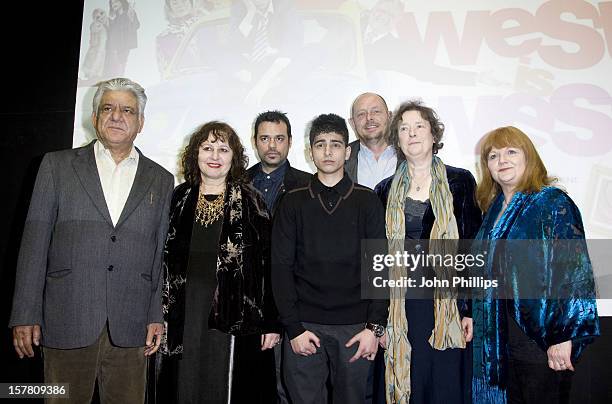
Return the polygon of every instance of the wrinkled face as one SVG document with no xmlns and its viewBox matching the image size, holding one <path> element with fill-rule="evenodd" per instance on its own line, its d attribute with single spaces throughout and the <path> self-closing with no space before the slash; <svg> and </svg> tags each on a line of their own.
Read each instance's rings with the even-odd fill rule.
<svg viewBox="0 0 612 404">
<path fill-rule="evenodd" d="M 233 152 L 228 143 L 220 137 L 213 141 L 211 139 L 210 135 L 206 140 L 201 143 L 198 154 L 198 164 L 201 174 L 202 181 L 206 183 L 206 180 L 225 180 L 231 168 Z"/>
<path fill-rule="evenodd" d="M 344 162 L 350 157 L 350 148 L 345 143 L 342 135 L 334 132 L 329 133 L 322 133 L 315 136 L 311 149 L 311 157 L 319 173 L 327 174 L 328 175 L 337 173 L 344 170 Z"/>
<path fill-rule="evenodd" d="M 291 140 L 287 133 L 287 125 L 282 122 L 261 122 L 257 129 L 257 135 L 255 143 L 257 153 L 264 168 L 273 170 L 281 165 L 286 161 L 291 144 Z"/>
<path fill-rule="evenodd" d="M 352 116 L 349 122 L 358 138 L 365 142 L 369 140 L 382 139 L 386 134 L 390 118 L 390 114 L 381 98 L 374 94 L 364 94 L 357 99 L 353 106 Z"/>
<path fill-rule="evenodd" d="M 144 122 L 144 118 L 140 118 L 137 99 L 130 91 L 106 91 L 102 96 L 98 111 L 92 115 L 92 122 L 98 137 L 103 144 L 108 148 L 118 148 L 131 147 L 137 135 L 142 129 Z"/>
<path fill-rule="evenodd" d="M 520 182 L 525 171 L 526 165 L 526 158 L 522 149 L 517 147 L 509 147 L 497 148 L 493 147 L 487 155 L 487 162 L 488 168 L 494 181 L 500 185 L 504 189 L 513 190 Z"/>
<path fill-rule="evenodd" d="M 398 129 L 399 146 L 407 160 L 409 161 L 426 157 L 432 158 L 433 153 L 432 148 L 434 141 L 429 121 L 423 118 L 419 111 L 411 110 L 403 113 L 402 118 L 399 124 Z"/>
</svg>

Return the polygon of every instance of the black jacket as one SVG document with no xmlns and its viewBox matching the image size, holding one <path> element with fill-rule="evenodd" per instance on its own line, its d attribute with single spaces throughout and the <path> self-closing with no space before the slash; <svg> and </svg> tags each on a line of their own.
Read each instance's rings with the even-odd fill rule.
<svg viewBox="0 0 612 404">
<path fill-rule="evenodd" d="M 280 201 L 285 193 L 294 189 L 306 186 L 309 184 L 312 174 L 299 170 L 290 166 L 289 162 L 287 160 L 287 167 L 283 181 L 273 205 L 271 214 L 273 215 Z M 252 182 L 262 163 L 258 163 L 247 170 L 248 181 Z"/>
<path fill-rule="evenodd" d="M 459 237 L 461 239 L 473 239 L 476 235 L 482 222 L 482 214 L 478 206 L 475 195 L 476 183 L 472 174 L 467 170 L 446 165 L 445 164 L 450 191 L 453 197 L 453 210 L 457 222 Z M 422 220 L 422 231 L 419 239 L 429 239 L 435 218 L 431 205 L 429 203 Z M 378 183 L 375 191 L 381 200 L 386 211 L 388 197 L 394 175 Z M 459 300 L 458 305 L 461 315 L 471 317 L 471 302 L 466 300 Z"/>
<path fill-rule="evenodd" d="M 346 160 L 344 165 L 345 171 L 351 179 L 352 181 L 356 183 L 358 178 L 358 155 L 360 148 L 360 144 L 359 140 L 355 140 L 348 145 L 351 147 L 351 152 L 348 160 Z"/>
<path fill-rule="evenodd" d="M 453 196 L 453 208 L 458 228 L 459 238 L 464 239 L 473 239 L 478 231 L 482 222 L 482 214 L 476 202 L 475 193 L 476 184 L 473 175 L 467 170 L 446 165 L 445 164 L 450 191 Z M 435 217 L 430 204 L 423 215 L 421 239 L 428 239 L 432 229 Z M 386 210 L 388 196 L 394 176 L 391 176 L 379 183 L 376 188 L 375 191 L 381 200 Z"/>
</svg>

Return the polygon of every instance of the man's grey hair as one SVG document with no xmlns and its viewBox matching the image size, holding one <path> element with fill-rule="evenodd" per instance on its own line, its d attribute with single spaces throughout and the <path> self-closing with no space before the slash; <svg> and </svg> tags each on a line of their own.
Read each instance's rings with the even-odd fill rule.
<svg viewBox="0 0 612 404">
<path fill-rule="evenodd" d="M 138 104 L 138 111 L 141 118 L 143 117 L 147 99 L 144 88 L 136 82 L 126 78 L 114 78 L 106 81 L 102 81 L 97 84 L 98 88 L 93 98 L 93 112 L 98 115 L 101 99 L 106 91 L 129 91 L 136 97 Z"/>
</svg>

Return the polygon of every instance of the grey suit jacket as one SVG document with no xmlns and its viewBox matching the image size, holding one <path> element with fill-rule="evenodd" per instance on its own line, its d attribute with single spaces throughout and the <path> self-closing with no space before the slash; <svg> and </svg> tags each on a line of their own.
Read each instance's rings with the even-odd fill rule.
<svg viewBox="0 0 612 404">
<path fill-rule="evenodd" d="M 107 320 L 113 344 L 126 347 L 144 346 L 147 323 L 162 322 L 161 300 L 162 270 L 161 257 L 167 230 L 169 204 L 173 187 L 173 175 L 140 153 L 135 179 L 117 225 L 113 226 L 103 193 L 97 169 L 92 142 L 84 147 L 45 154 L 39 170 L 25 226 L 18 260 L 15 291 L 10 326 L 39 324 L 42 328 L 43 346 L 65 349 L 88 346 L 95 342 Z"/>
</svg>

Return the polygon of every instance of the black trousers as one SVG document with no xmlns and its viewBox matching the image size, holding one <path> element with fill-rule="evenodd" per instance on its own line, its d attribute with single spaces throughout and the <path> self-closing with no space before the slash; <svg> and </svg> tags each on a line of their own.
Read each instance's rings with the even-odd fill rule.
<svg viewBox="0 0 612 404">
<path fill-rule="evenodd" d="M 294 353 L 291 347 L 289 338 L 284 338 L 283 349 L 283 370 L 286 384 L 292 404 L 318 404 L 326 402 L 327 391 L 325 387 L 328 379 L 330 383 L 332 402 L 336 404 L 364 404 L 366 396 L 368 373 L 373 363 L 363 358 L 349 364 L 349 359 L 354 355 L 358 348 L 358 343 L 346 349 L 345 344 L 355 335 L 364 329 L 364 323 L 348 325 L 327 325 L 308 323 L 303 323 L 304 327 L 315 334 L 320 340 L 321 346 L 315 354 L 306 357 Z"/>
<path fill-rule="evenodd" d="M 562 404 L 569 403 L 572 377 L 572 372 L 568 370 L 562 371 L 555 371 L 549 368 L 546 363 L 541 364 L 530 363 L 522 361 L 509 360 L 509 373 L 507 392 L 507 404 Z"/>
</svg>

